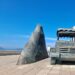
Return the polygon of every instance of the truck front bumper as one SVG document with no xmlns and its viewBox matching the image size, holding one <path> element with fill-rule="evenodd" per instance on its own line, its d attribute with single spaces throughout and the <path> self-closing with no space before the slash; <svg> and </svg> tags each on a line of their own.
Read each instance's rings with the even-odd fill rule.
<svg viewBox="0 0 75 75">
<path fill-rule="evenodd" d="M 73 53 L 59 53 L 61 54 L 57 53 L 50 53 L 50 58 L 54 58 L 59 59 L 62 61 L 75 61 L 75 54 Z"/>
<path fill-rule="evenodd" d="M 61 53 L 60 56 L 61 60 L 64 61 L 75 61 L 75 54 L 71 53 Z"/>
</svg>

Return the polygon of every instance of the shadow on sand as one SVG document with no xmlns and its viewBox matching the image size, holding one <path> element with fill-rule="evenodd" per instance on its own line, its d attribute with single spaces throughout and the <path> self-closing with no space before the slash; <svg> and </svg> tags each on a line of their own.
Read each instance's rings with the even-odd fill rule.
<svg viewBox="0 0 75 75">
<path fill-rule="evenodd" d="M 61 65 L 75 65 L 75 61 L 63 61 L 62 60 Z"/>
</svg>

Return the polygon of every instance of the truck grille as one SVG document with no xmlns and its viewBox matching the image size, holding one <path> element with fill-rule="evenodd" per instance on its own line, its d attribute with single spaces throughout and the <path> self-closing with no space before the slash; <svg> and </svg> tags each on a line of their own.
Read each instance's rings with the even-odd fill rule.
<svg viewBox="0 0 75 75">
<path fill-rule="evenodd" d="M 68 48 L 60 48 L 60 53 L 68 53 Z"/>
<path fill-rule="evenodd" d="M 71 48 L 70 51 L 70 53 L 75 53 L 75 48 Z"/>
<path fill-rule="evenodd" d="M 60 48 L 60 53 L 75 53 L 75 48 Z"/>
</svg>

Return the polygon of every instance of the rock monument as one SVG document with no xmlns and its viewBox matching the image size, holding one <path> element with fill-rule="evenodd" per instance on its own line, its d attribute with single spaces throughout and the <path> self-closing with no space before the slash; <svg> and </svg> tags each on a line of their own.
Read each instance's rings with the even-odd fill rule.
<svg viewBox="0 0 75 75">
<path fill-rule="evenodd" d="M 38 25 L 37 25 L 36 29 L 34 31 L 31 36 L 29 40 L 22 51 L 17 63 L 17 65 L 26 64 L 31 63 L 44 59 L 48 57 L 48 54 L 46 49 L 45 38 L 42 26 Z"/>
</svg>

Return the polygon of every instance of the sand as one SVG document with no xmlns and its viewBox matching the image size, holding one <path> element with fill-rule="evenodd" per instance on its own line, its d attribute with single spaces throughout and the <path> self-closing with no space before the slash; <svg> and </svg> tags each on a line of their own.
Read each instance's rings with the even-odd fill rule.
<svg viewBox="0 0 75 75">
<path fill-rule="evenodd" d="M 9 55 L 5 56 L 0 56 L 0 75 L 75 75 L 75 64 L 71 65 L 73 64 L 67 65 L 68 64 L 56 65 L 50 65 L 50 59 L 48 58 L 38 62 L 30 64 L 22 65 L 16 65 L 19 55 Z"/>
</svg>

